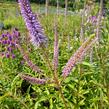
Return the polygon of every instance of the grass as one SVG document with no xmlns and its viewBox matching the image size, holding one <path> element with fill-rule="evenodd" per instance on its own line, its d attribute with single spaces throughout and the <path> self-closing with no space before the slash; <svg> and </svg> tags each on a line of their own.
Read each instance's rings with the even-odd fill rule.
<svg viewBox="0 0 109 109">
<path fill-rule="evenodd" d="M 109 76 L 108 72 L 109 62 L 109 21 L 107 16 L 103 22 L 100 42 L 99 45 L 95 44 L 93 50 L 93 63 L 90 62 L 90 51 L 85 55 L 84 61 L 75 66 L 71 73 L 65 80 L 62 85 L 63 94 L 64 94 L 68 109 L 109 109 Z M 16 57 L 15 59 L 9 59 L 0 57 L 0 109 L 64 109 L 64 105 L 59 94 L 59 89 L 53 84 L 39 85 L 35 85 L 31 84 L 26 81 L 21 79 L 19 76 L 19 73 L 28 74 L 34 77 L 40 77 L 40 75 L 36 73 L 30 68 L 25 63 L 21 64 L 22 61 L 24 61 L 22 56 L 18 50 L 15 51 Z M 4 23 L 5 30 L 0 31 L 1 33 L 8 30 L 9 32 L 14 27 L 18 28 L 21 33 L 21 44 L 25 51 L 28 51 L 30 59 L 37 65 L 44 70 L 44 74 L 46 77 L 50 77 L 53 75 L 48 69 L 46 61 L 43 56 L 43 52 L 39 49 L 35 49 L 28 40 L 28 32 L 19 11 L 18 5 L 14 3 L 12 4 L 7 2 L 0 4 L 0 21 Z M 58 24 L 59 48 L 59 63 L 58 74 L 61 79 L 61 73 L 64 66 L 72 54 L 78 49 L 81 44 L 80 35 L 81 21 L 81 17 L 79 13 L 75 15 L 67 15 L 67 23 L 64 27 L 64 15 L 58 15 Z M 40 14 L 39 19 L 41 23 L 45 30 L 45 33 L 49 40 L 49 44 L 46 51 L 49 51 L 48 56 L 51 63 L 52 63 L 53 54 L 54 34 L 54 14 L 50 14 L 46 17 L 44 14 Z M 91 31 L 87 29 L 88 25 L 86 25 L 85 28 L 86 29 L 85 34 L 85 38 L 90 37 Z M 39 10 L 39 6 L 35 4 L 32 4 L 32 7 L 35 13 Z M 70 49 L 68 49 L 68 36 L 70 36 Z"/>
</svg>

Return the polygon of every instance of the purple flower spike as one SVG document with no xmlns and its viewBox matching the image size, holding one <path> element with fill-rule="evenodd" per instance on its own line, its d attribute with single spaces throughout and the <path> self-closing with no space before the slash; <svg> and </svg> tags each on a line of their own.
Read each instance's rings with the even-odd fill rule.
<svg viewBox="0 0 109 109">
<path fill-rule="evenodd" d="M 10 56 L 10 54 L 8 53 L 6 53 L 6 58 L 9 58 Z"/>
<path fill-rule="evenodd" d="M 94 23 L 97 19 L 97 17 L 96 16 L 92 16 L 92 20 Z"/>
<path fill-rule="evenodd" d="M 11 42 L 12 40 L 12 36 L 10 36 L 8 37 Z"/>
<path fill-rule="evenodd" d="M 20 32 L 19 34 L 18 30 L 14 29 L 15 30 L 11 33 L 8 32 L 4 34 L 4 32 L 0 37 L 0 43 L 2 46 L 2 47 L 1 51 L 4 52 L 4 56 L 7 58 L 15 58 L 15 54 L 14 56 L 13 52 L 16 48 L 17 50 L 16 44 L 20 43 L 19 42 L 19 38 Z M 16 34 L 13 34 L 14 33 Z"/>
<path fill-rule="evenodd" d="M 97 20 L 97 17 L 95 16 L 90 16 L 87 21 L 88 22 L 92 24 L 96 24 Z"/>
<path fill-rule="evenodd" d="M 13 53 L 12 56 L 13 59 L 16 57 Z"/>
<path fill-rule="evenodd" d="M 21 35 L 20 34 L 17 28 L 15 28 L 12 34 L 14 36 L 17 38 Z"/>
<path fill-rule="evenodd" d="M 45 84 L 46 82 L 46 80 L 44 79 L 35 78 L 27 75 L 21 75 L 21 79 L 22 77 L 23 79 L 28 81 L 29 82 L 33 84 Z"/>
<path fill-rule="evenodd" d="M 2 34 L 2 38 L 6 37 L 5 36 L 5 34 Z"/>
<path fill-rule="evenodd" d="M 16 44 L 12 42 L 9 44 L 13 47 L 15 47 Z"/>
<path fill-rule="evenodd" d="M 9 47 L 6 49 L 11 52 L 13 50 L 11 49 L 13 48 Z"/>
<path fill-rule="evenodd" d="M 7 44 L 7 42 L 8 41 L 4 40 L 3 39 L 2 44 Z"/>
<path fill-rule="evenodd" d="M 18 0 L 20 7 L 21 13 L 23 17 L 25 22 L 30 35 L 32 44 L 37 47 L 42 46 L 40 45 L 45 45 L 47 43 L 47 39 L 45 35 L 44 36 L 44 32 L 43 29 L 38 21 L 38 20 L 35 14 L 32 13 L 34 12 L 32 12 L 29 0 Z"/>
<path fill-rule="evenodd" d="M 10 40 L 7 40 L 7 44 L 9 45 L 11 43 Z"/>
</svg>

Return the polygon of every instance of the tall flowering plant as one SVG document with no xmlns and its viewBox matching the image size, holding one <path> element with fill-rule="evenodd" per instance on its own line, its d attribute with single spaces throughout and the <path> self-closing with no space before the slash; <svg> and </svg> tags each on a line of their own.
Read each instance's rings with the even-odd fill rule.
<svg viewBox="0 0 109 109">
<path fill-rule="evenodd" d="M 30 36 L 32 44 L 36 47 L 40 47 L 45 46 L 47 42 L 47 38 L 44 33 L 44 31 L 38 20 L 37 16 L 32 12 L 29 0 L 18 0 L 18 1 L 20 8 L 21 13 L 24 20 Z M 55 83 L 57 86 L 60 92 L 60 94 L 65 105 L 65 108 L 67 109 L 67 105 L 65 99 L 63 95 L 63 92 L 61 88 L 61 83 L 58 78 L 58 65 L 59 47 L 58 37 L 57 30 L 57 24 L 55 24 L 55 28 L 54 49 L 54 57 L 53 61 L 54 69 L 50 69 L 53 70 L 50 72 L 54 72 L 54 76 L 53 80 L 52 80 L 48 78 L 43 78 L 43 79 L 31 77 L 32 76 L 22 74 L 19 76 L 25 80 L 29 81 L 30 83 L 37 84 Z M 7 32 L 6 34 L 2 34 L 0 37 L 0 42 L 3 46 L 5 49 L 7 46 L 8 53 L 8 55 L 6 51 L 6 57 L 9 57 L 11 53 L 12 58 L 13 57 L 15 56 L 12 54 L 13 48 L 14 47 L 18 48 L 23 56 L 23 57 L 26 61 L 29 67 L 33 68 L 31 69 L 38 73 L 44 73 L 44 71 L 34 64 L 29 58 L 29 57 L 24 51 L 20 45 L 19 40 L 18 41 L 20 34 L 16 28 L 11 34 Z M 96 34 L 94 34 L 85 41 L 83 43 L 79 48 L 71 57 L 66 64 L 62 70 L 62 74 L 63 80 L 72 72 L 72 70 L 77 63 L 84 57 L 86 53 L 94 44 L 97 40 Z"/>
</svg>

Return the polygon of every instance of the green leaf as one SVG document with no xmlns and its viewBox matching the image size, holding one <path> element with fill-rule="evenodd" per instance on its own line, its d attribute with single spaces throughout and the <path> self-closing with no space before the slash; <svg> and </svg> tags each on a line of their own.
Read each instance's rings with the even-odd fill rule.
<svg viewBox="0 0 109 109">
<path fill-rule="evenodd" d="M 90 63 L 85 61 L 83 62 L 82 63 L 82 64 L 89 67 L 93 67 L 94 66 Z"/>
</svg>

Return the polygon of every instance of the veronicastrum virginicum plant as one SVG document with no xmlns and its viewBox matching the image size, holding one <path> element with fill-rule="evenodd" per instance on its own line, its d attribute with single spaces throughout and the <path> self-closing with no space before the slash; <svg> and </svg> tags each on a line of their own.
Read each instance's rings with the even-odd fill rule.
<svg viewBox="0 0 109 109">
<path fill-rule="evenodd" d="M 28 75 L 20 74 L 20 77 L 24 79 L 25 80 L 29 81 L 30 83 L 37 84 L 42 84 L 40 85 L 46 84 L 50 84 L 54 83 L 58 88 L 63 101 L 65 105 L 65 108 L 67 109 L 67 104 L 65 100 L 61 86 L 62 83 L 72 71 L 72 70 L 76 64 L 82 60 L 86 53 L 95 43 L 98 39 L 98 36 L 99 28 L 97 28 L 97 34 L 92 34 L 88 39 L 84 41 L 77 51 L 73 54 L 66 64 L 62 70 L 61 81 L 60 78 L 58 76 L 58 64 L 59 46 L 57 30 L 57 22 L 55 22 L 55 27 L 54 50 L 53 65 L 51 66 L 50 64 L 51 72 L 55 74 L 54 75 L 53 80 L 49 79 L 51 78 L 42 78 L 44 79 L 39 78 L 35 78 Z M 29 0 L 18 0 L 18 1 L 20 8 L 22 16 L 23 17 L 27 28 L 29 32 L 30 40 L 35 47 L 38 48 L 45 48 L 47 43 L 48 38 L 44 35 L 44 31 L 38 20 L 37 15 L 36 15 L 32 12 Z M 42 74 L 45 72 L 42 70 L 31 61 L 28 56 L 24 51 L 20 45 L 19 41 L 18 43 L 15 44 L 16 46 L 20 51 L 23 56 L 23 57 L 26 61 L 28 66 L 34 71 L 40 74 Z M 98 27 L 100 26 L 98 25 L 97 25 Z M 13 36 L 12 38 L 14 38 Z M 99 25 L 99 22 L 98 23 Z"/>
</svg>

